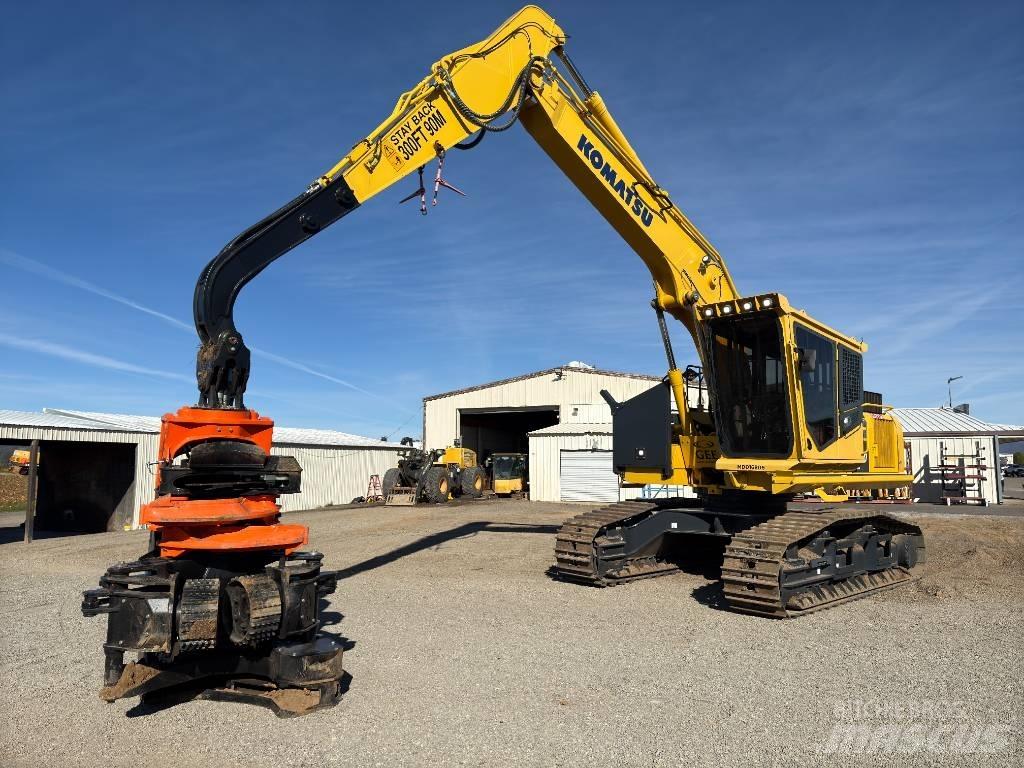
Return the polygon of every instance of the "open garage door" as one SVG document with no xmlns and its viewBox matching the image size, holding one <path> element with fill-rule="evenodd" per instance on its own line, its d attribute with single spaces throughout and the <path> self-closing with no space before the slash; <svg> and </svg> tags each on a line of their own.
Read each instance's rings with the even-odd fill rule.
<svg viewBox="0 0 1024 768">
<path fill-rule="evenodd" d="M 481 464 L 494 452 L 515 453 L 529 453 L 528 433 L 558 423 L 560 414 L 556 405 L 551 407 L 494 410 L 480 409 L 460 409 L 460 434 L 462 447 L 474 450 Z"/>
<path fill-rule="evenodd" d="M 132 523 L 134 507 L 136 444 L 60 441 L 43 441 L 40 450 L 38 498 L 36 510 L 36 527 L 41 530 L 91 533 L 118 530 Z"/>
<path fill-rule="evenodd" d="M 613 470 L 612 451 L 580 451 L 562 450 L 560 454 L 560 474 L 561 500 L 568 502 L 615 502 L 619 500 L 619 480 Z"/>
</svg>

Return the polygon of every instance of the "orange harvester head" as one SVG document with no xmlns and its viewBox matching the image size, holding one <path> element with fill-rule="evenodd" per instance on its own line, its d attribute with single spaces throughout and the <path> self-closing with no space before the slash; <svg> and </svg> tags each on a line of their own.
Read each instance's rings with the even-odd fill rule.
<svg viewBox="0 0 1024 768">
<path fill-rule="evenodd" d="M 141 510 L 140 521 L 157 534 L 161 556 L 172 558 L 199 552 L 233 552 L 276 551 L 290 555 L 309 540 L 306 526 L 279 523 L 280 508 L 273 493 L 229 498 L 195 499 L 173 494 L 160 496 Z M 175 459 L 201 443 L 228 440 L 251 443 L 269 456 L 272 443 L 273 421 L 251 410 L 227 410 L 183 407 L 175 414 L 165 414 L 162 421 L 159 451 L 159 468 L 172 465 Z"/>
</svg>

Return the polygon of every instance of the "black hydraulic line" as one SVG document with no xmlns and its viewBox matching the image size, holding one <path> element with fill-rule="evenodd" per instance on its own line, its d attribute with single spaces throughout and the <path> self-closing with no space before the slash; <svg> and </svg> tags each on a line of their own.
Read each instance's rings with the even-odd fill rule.
<svg viewBox="0 0 1024 768">
<path fill-rule="evenodd" d="M 588 85 L 562 46 L 554 48 L 553 52 L 563 63 L 572 77 L 583 92 L 584 97 L 589 97 L 593 92 Z"/>
<path fill-rule="evenodd" d="M 543 64 L 547 61 L 541 57 L 534 57 L 522 69 L 502 105 L 492 113 L 485 114 L 477 112 L 467 105 L 455 89 L 450 79 L 446 79 L 444 88 L 460 115 L 483 132 L 500 132 L 510 129 L 516 122 L 529 90 L 529 77 L 532 67 L 539 63 Z M 510 116 L 505 123 L 498 125 L 493 120 L 506 113 Z"/>
<path fill-rule="evenodd" d="M 656 313 L 662 340 L 664 346 L 670 371 L 676 369 L 676 362 L 663 310 L 655 301 L 652 301 L 652 306 Z"/>
<path fill-rule="evenodd" d="M 454 145 L 454 148 L 461 150 L 468 150 L 477 146 L 483 139 L 487 132 L 487 130 L 481 128 L 475 137 L 468 141 L 460 143 Z"/>
<path fill-rule="evenodd" d="M 233 322 L 233 307 L 239 293 L 245 285 L 276 259 L 358 207 L 359 201 L 341 175 L 324 187 L 315 185 L 229 242 L 203 270 L 196 285 L 194 296 L 194 321 L 201 343 L 197 358 L 197 382 L 200 394 L 198 406 L 218 408 L 244 408 L 243 398 L 249 371 L 249 352 Z"/>
</svg>

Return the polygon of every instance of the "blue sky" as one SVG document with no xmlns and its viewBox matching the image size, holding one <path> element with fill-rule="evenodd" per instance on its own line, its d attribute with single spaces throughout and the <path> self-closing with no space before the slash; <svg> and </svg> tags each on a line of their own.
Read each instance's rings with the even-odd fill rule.
<svg viewBox="0 0 1024 768">
<path fill-rule="evenodd" d="M 1024 138 L 1024 4 L 1009 3 L 552 3 L 545 6 L 571 35 L 569 51 L 594 89 L 599 90 L 658 181 L 723 253 L 742 292 L 779 291 L 819 318 L 870 343 L 865 383 L 898 406 L 938 406 L 946 397 L 946 377 L 964 375 L 953 393 L 983 419 L 1024 424 L 1021 342 Z M 394 101 L 441 55 L 485 36 L 518 7 L 515 3 L 308 3 L 35 3 L 7 4 L 0 36 L 0 196 L 0 407 L 35 410 L 44 406 L 157 414 L 195 401 L 191 292 L 200 269 L 231 237 L 302 190 L 388 113 Z M 396 202 L 416 185 L 412 180 L 393 188 L 270 267 L 241 294 L 235 317 L 255 355 L 248 402 L 285 425 L 333 428 L 376 436 L 419 432 L 422 396 L 579 359 L 604 368 L 663 373 L 665 365 L 652 312 L 649 275 L 637 258 L 518 127 L 450 160 L 445 174 L 470 196 L 450 196 L 426 217 Z M 682 328 L 674 333 L 681 362 L 696 360 Z"/>
</svg>

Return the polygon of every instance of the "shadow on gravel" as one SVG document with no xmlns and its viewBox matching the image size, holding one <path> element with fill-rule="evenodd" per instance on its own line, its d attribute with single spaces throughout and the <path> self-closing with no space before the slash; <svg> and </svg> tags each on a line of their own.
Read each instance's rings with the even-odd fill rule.
<svg viewBox="0 0 1024 768">
<path fill-rule="evenodd" d="M 148 694 L 125 713 L 127 718 L 145 717 L 171 708 L 183 704 L 198 700 L 220 701 L 245 706 L 264 706 L 255 702 L 225 701 L 217 697 L 216 693 L 201 684 L 197 685 L 166 689 Z M 352 675 L 345 671 L 340 680 L 340 695 L 344 696 L 351 687 Z M 351 646 L 346 646 L 347 651 Z"/>
<path fill-rule="evenodd" d="M 496 523 L 485 521 L 476 521 L 447 530 L 428 535 L 408 544 L 351 566 L 337 570 L 337 579 L 342 580 L 384 566 L 404 557 L 438 546 L 456 539 L 474 536 L 481 532 L 492 533 L 510 533 L 555 534 L 560 527 L 556 525 L 543 525 Z"/>
<path fill-rule="evenodd" d="M 0 545 L 19 542 L 23 542 L 24 538 L 24 524 L 16 526 L 12 526 L 0 527 Z M 70 531 L 56 531 L 34 530 L 33 535 L 33 540 L 42 540 L 63 537 L 69 537 L 79 535 L 88 535 L 82 532 Z"/>
<path fill-rule="evenodd" d="M 698 603 L 719 611 L 732 612 L 724 597 L 722 586 L 720 582 L 712 582 L 693 589 L 691 595 Z"/>
</svg>

